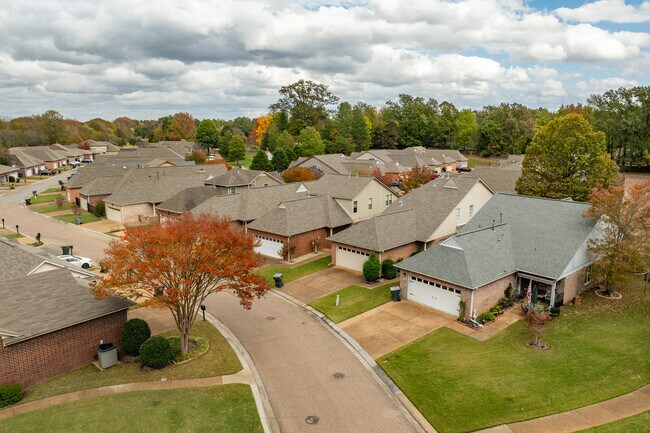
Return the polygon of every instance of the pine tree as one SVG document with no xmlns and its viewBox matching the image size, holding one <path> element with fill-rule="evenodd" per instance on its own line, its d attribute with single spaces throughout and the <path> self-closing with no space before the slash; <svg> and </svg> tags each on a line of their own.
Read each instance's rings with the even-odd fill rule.
<svg viewBox="0 0 650 433">
<path fill-rule="evenodd" d="M 290 164 L 290 162 L 285 152 L 282 148 L 278 148 L 273 155 L 272 164 L 274 169 L 280 172 L 286 170 Z"/>
<path fill-rule="evenodd" d="M 268 171 L 271 169 L 271 165 L 265 152 L 260 149 L 255 154 L 249 169 L 254 170 Z"/>
</svg>

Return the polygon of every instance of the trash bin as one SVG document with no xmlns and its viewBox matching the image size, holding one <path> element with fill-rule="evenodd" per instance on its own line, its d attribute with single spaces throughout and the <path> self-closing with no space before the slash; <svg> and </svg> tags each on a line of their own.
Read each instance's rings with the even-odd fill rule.
<svg viewBox="0 0 650 433">
<path fill-rule="evenodd" d="M 400 292 L 400 287 L 398 286 L 393 286 L 390 288 L 392 300 L 393 302 L 397 302 L 401 301 Z"/>
<path fill-rule="evenodd" d="M 27 205 L 31 205 L 31 200 L 32 199 L 29 198 L 25 199 L 26 206 Z"/>
<path fill-rule="evenodd" d="M 34 190 L 33 189 L 32 194 L 34 198 L 37 197 L 38 191 Z"/>
<path fill-rule="evenodd" d="M 276 273 L 278 274 L 274 274 L 273 277 L 275 283 L 275 287 L 278 288 L 284 287 L 283 286 L 283 274 L 281 273 Z"/>
<path fill-rule="evenodd" d="M 78 215 L 75 215 L 74 220 L 75 218 L 75 224 L 77 225 L 81 225 L 82 223 L 82 217 Z"/>
<path fill-rule="evenodd" d="M 62 255 L 70 255 L 71 253 L 71 246 L 65 245 L 64 245 L 60 248 L 62 248 Z"/>
<path fill-rule="evenodd" d="M 117 347 L 112 343 L 101 343 L 98 348 L 98 359 L 100 368 L 104 369 L 116 365 L 118 361 L 117 352 Z"/>
</svg>

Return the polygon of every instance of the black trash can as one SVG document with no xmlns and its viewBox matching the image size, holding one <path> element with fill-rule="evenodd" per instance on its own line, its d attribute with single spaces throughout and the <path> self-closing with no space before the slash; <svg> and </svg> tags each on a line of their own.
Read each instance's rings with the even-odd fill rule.
<svg viewBox="0 0 650 433">
<path fill-rule="evenodd" d="M 276 289 L 277 288 L 282 288 L 283 286 L 283 274 L 281 273 L 276 273 L 278 274 L 274 274 L 273 277 Z"/>
<path fill-rule="evenodd" d="M 71 247 L 72 246 L 64 245 L 60 248 L 62 248 L 62 255 L 70 255 L 71 251 Z"/>
<path fill-rule="evenodd" d="M 400 287 L 398 286 L 393 286 L 390 288 L 392 300 L 393 302 L 397 302 L 401 301 L 400 292 Z"/>
<path fill-rule="evenodd" d="M 31 200 L 32 199 L 29 198 L 25 199 L 26 206 L 27 205 L 31 205 Z"/>
</svg>

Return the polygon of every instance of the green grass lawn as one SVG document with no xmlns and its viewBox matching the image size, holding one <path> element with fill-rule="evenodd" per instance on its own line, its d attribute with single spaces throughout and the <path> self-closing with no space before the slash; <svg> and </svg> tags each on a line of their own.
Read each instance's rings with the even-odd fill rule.
<svg viewBox="0 0 650 433">
<path fill-rule="evenodd" d="M 292 268 L 280 265 L 267 265 L 255 271 L 264 278 L 270 286 L 274 284 L 273 275 L 277 273 L 282 273 L 284 284 L 312 273 L 328 268 L 331 261 L 330 255 L 311 262 Z"/>
<path fill-rule="evenodd" d="M 650 429 L 650 411 L 647 411 L 638 415 L 630 417 L 617 421 L 588 429 L 579 431 L 581 433 L 647 433 Z"/>
<path fill-rule="evenodd" d="M 62 193 L 60 187 L 55 187 L 44 190 L 38 194 L 58 193 Z"/>
<path fill-rule="evenodd" d="M 68 210 L 73 208 L 75 204 L 71 203 L 64 203 L 61 209 L 59 209 L 57 205 L 50 205 L 35 207 L 30 208 L 30 211 L 31 210 L 38 213 L 46 213 L 53 212 L 61 210 Z"/>
<path fill-rule="evenodd" d="M 250 433 L 263 431 L 252 393 L 249 386 L 240 384 L 232 384 L 209 388 L 198 388 L 135 392 L 93 398 L 51 407 L 19 415 L 0 421 L 0 431 L 16 433 L 82 433 L 86 432 L 103 433 L 126 432 L 155 433 L 186 433 L 211 431 L 229 433 Z"/>
<path fill-rule="evenodd" d="M 156 381 L 164 377 L 171 379 L 181 379 L 198 378 L 232 374 L 241 370 L 242 366 L 233 350 L 223 336 L 208 322 L 199 321 L 195 323 L 192 335 L 202 337 L 209 341 L 210 347 L 206 353 L 193 361 L 177 365 L 170 365 L 161 370 L 141 371 L 139 363 L 120 364 L 100 372 L 95 366 L 89 365 L 41 383 L 27 390 L 26 401 L 35 400 L 54 395 L 58 395 L 80 390 L 125 383 Z M 177 331 L 171 331 L 161 335 L 168 336 L 177 335 Z"/>
<path fill-rule="evenodd" d="M 245 159 L 239 161 L 239 163 L 242 167 L 246 168 L 250 168 L 251 163 L 254 156 L 256 152 L 246 152 L 246 154 Z M 234 168 L 237 168 L 237 161 L 227 159 L 227 162 L 231 164 Z"/>
<path fill-rule="evenodd" d="M 470 156 L 472 157 L 468 157 L 468 166 L 469 168 L 473 168 L 477 166 L 489 166 L 498 162 L 498 158 L 486 158 L 475 156 Z"/>
<path fill-rule="evenodd" d="M 608 301 L 588 292 L 581 305 L 567 305 L 562 308 L 562 314 L 547 326 L 545 340 L 551 345 L 548 351 L 537 351 L 526 346 L 532 336 L 523 322 L 517 322 L 484 343 L 446 328 L 440 329 L 378 360 L 378 364 L 385 370 L 436 429 L 441 433 L 469 431 L 506 423 L 524 420 L 578 408 L 630 392 L 650 382 L 650 304 L 650 295 L 644 295 L 641 281 L 637 281 L 623 291 L 624 298 L 619 301 Z"/>
<path fill-rule="evenodd" d="M 21 234 L 13 233 L 12 234 L 0 235 L 3 237 L 9 239 L 14 239 L 21 238 L 25 237 Z"/>
<path fill-rule="evenodd" d="M 57 194 L 52 194 L 48 195 L 38 195 L 35 199 L 33 196 L 30 200 L 32 205 L 37 204 L 54 202 L 56 199 Z"/>
<path fill-rule="evenodd" d="M 89 212 L 84 211 L 82 215 L 82 224 L 94 222 L 99 221 L 103 219 L 102 217 L 98 217 L 93 214 Z M 59 215 L 52 217 L 69 223 L 75 224 L 75 218 L 74 214 L 65 214 L 63 215 Z"/>
<path fill-rule="evenodd" d="M 318 299 L 309 304 L 310 305 L 323 313 L 335 323 L 338 323 L 369 310 L 377 307 L 391 300 L 391 294 L 389 288 L 399 283 L 392 283 L 371 289 L 354 285 L 340 290 Z M 335 304 L 336 296 L 340 294 L 340 302 L 338 308 Z"/>
</svg>

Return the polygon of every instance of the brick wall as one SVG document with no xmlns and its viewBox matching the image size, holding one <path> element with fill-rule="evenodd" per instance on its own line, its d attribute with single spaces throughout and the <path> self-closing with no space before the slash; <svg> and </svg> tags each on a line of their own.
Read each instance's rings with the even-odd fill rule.
<svg viewBox="0 0 650 433">
<path fill-rule="evenodd" d="M 75 200 L 79 198 L 79 192 L 81 188 L 73 188 L 71 189 L 67 189 L 67 198 L 69 202 L 75 202 Z"/>
<path fill-rule="evenodd" d="M 589 289 L 594 285 L 593 281 L 589 284 L 585 285 L 584 280 L 588 267 L 585 267 L 569 275 L 559 282 L 556 288 L 557 293 L 563 292 L 563 297 L 560 297 L 565 305 L 570 302 L 581 293 Z M 556 296 L 556 301 L 560 299 L 560 298 Z"/>
<path fill-rule="evenodd" d="M 285 246 L 289 241 L 291 245 L 297 247 L 292 257 L 295 258 L 313 252 L 313 248 L 311 242 L 319 236 L 321 240 L 320 248 L 331 248 L 330 242 L 326 239 L 329 234 L 329 229 L 325 228 L 318 229 L 292 236 L 289 238 L 275 234 L 251 229 L 248 229 L 248 233 L 253 236 L 257 235 L 264 236 L 281 241 L 282 241 Z"/>
<path fill-rule="evenodd" d="M 128 315 L 125 310 L 22 342 L 0 348 L 0 386 L 17 383 L 26 386 L 31 385 L 70 371 L 88 364 L 95 360 L 99 341 L 119 343 L 119 336 Z"/>
<path fill-rule="evenodd" d="M 414 242 L 383 252 L 381 255 L 381 260 L 392 259 L 394 262 L 401 258 L 404 259 L 410 257 L 412 253 L 418 250 L 419 244 L 418 242 Z"/>
</svg>

